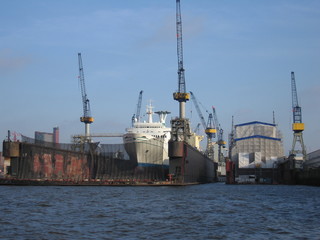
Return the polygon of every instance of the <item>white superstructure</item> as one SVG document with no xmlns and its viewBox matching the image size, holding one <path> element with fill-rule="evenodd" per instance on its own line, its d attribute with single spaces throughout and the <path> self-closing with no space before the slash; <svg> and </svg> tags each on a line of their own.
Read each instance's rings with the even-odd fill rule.
<svg viewBox="0 0 320 240">
<path fill-rule="evenodd" d="M 169 165 L 168 148 L 168 142 L 171 136 L 170 137 L 171 128 L 167 128 L 165 124 L 167 115 L 171 112 L 165 111 L 161 111 L 153 112 L 153 108 L 151 102 L 147 107 L 147 121 L 141 122 L 138 118 L 133 123 L 133 127 L 126 129 L 126 134 L 124 134 L 123 139 L 125 148 L 131 160 L 136 161 L 139 166 L 150 166 Z M 158 114 L 159 118 L 159 122 L 153 122 L 153 113 Z"/>
</svg>

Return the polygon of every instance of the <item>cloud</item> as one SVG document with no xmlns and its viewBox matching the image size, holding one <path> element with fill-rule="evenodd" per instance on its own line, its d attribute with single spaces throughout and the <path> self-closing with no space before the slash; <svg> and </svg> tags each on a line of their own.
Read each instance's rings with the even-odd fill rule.
<svg viewBox="0 0 320 240">
<path fill-rule="evenodd" d="M 21 69 L 28 65 L 31 61 L 31 58 L 27 56 L 18 56 L 11 50 L 7 49 L 4 49 L 0 50 L 0 70 L 2 73 L 6 73 L 16 71 Z"/>
</svg>

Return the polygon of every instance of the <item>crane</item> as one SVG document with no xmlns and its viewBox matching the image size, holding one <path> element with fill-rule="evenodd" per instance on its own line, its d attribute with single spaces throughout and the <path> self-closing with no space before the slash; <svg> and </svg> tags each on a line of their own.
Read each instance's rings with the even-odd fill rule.
<svg viewBox="0 0 320 240">
<path fill-rule="evenodd" d="M 206 127 L 205 132 L 207 136 L 207 147 L 206 151 L 208 156 L 209 157 L 213 159 L 214 153 L 213 145 L 212 140 L 215 136 L 216 134 L 216 130 L 215 125 L 213 120 L 213 116 L 212 113 L 209 113 L 208 119 Z"/>
<path fill-rule="evenodd" d="M 198 133 L 199 131 L 200 125 L 202 124 L 198 123 L 194 130 L 193 131 L 193 132 Z"/>
<path fill-rule="evenodd" d="M 181 118 L 185 118 L 185 102 L 189 100 L 190 96 L 186 91 L 185 77 L 183 63 L 183 52 L 182 31 L 182 22 L 181 17 L 180 0 L 176 0 L 176 21 L 177 41 L 177 46 L 178 66 L 178 91 L 173 94 L 174 101 L 175 100 L 179 102 L 180 119 Z"/>
<path fill-rule="evenodd" d="M 143 91 L 141 90 L 139 94 L 137 106 L 136 113 L 133 115 L 132 120 L 132 124 L 133 126 L 134 122 L 139 122 L 141 117 L 140 114 L 141 109 L 142 97 Z"/>
<path fill-rule="evenodd" d="M 204 129 L 205 130 L 207 126 L 207 125 L 204 118 L 199 106 L 198 102 L 194 94 L 192 94 L 194 93 L 190 91 L 191 98 L 194 104 L 200 119 L 202 125 Z"/>
<path fill-rule="evenodd" d="M 229 144 L 229 159 L 232 159 L 232 151 L 235 145 L 235 136 L 234 121 L 234 116 L 232 116 L 231 131 L 231 133 L 229 135 L 229 140 L 228 138 Z"/>
<path fill-rule="evenodd" d="M 197 100 L 194 94 L 190 90 L 191 97 L 199 116 L 203 127 L 205 131 L 207 138 L 207 146 L 206 151 L 209 157 L 213 157 L 213 153 L 212 138 L 214 138 L 217 131 L 213 120 L 213 116 L 211 113 L 209 114 L 207 123 L 206 123 L 201 111 Z"/>
<path fill-rule="evenodd" d="M 294 72 L 291 72 L 291 79 L 292 97 L 292 101 L 293 121 L 292 128 L 294 137 L 293 140 L 292 149 L 290 153 L 290 155 L 302 154 L 302 160 L 306 160 L 306 152 L 304 144 L 303 137 L 304 123 L 302 123 L 302 118 L 301 107 L 299 106 L 297 92 L 295 78 Z M 296 143 L 299 142 L 301 146 L 301 150 L 297 150 L 296 147 Z"/>
<path fill-rule="evenodd" d="M 85 123 L 85 136 L 87 141 L 90 141 L 89 137 L 90 135 L 90 125 L 94 120 L 94 119 L 91 115 L 89 99 L 87 97 L 85 85 L 85 82 L 83 68 L 81 53 L 78 53 L 79 71 L 79 79 L 81 87 L 82 100 L 83 106 L 83 115 L 84 116 L 80 117 L 80 121 Z"/>
<path fill-rule="evenodd" d="M 218 161 L 221 162 L 222 162 L 223 158 L 223 156 L 221 148 L 224 147 L 225 147 L 226 143 L 223 139 L 223 130 L 220 125 L 216 112 L 215 107 L 212 106 L 213 115 L 215 120 L 215 124 L 217 127 L 217 136 L 218 152 Z"/>
</svg>

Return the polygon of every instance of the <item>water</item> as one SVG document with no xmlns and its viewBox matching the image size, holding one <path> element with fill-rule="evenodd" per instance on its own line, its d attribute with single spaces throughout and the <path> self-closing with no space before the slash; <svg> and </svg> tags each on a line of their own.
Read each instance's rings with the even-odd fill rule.
<svg viewBox="0 0 320 240">
<path fill-rule="evenodd" d="M 304 186 L 273 186 L 251 185 L 227 185 L 219 183 L 184 187 L 38 187 L 0 186 L 0 239 L 193 239 L 320 239 L 320 188 Z"/>
</svg>

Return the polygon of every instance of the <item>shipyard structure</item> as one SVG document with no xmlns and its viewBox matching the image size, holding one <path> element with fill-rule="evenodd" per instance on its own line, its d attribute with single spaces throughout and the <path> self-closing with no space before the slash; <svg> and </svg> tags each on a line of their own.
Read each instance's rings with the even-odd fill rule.
<svg viewBox="0 0 320 240">
<path fill-rule="evenodd" d="M 168 181 L 168 167 L 160 165 L 154 166 L 149 166 L 145 168 L 138 166 L 137 161 L 131 160 L 126 152 L 123 144 L 101 144 L 95 143 L 69 144 L 50 142 L 45 142 L 23 136 L 21 136 L 21 140 L 14 141 L 9 138 L 3 141 L 3 174 L 0 180 L 1 184 L 45 185 L 116 185 L 155 184 L 175 184 Z"/>
<path fill-rule="evenodd" d="M 230 163 L 234 164 L 233 173 L 237 182 L 257 182 L 263 181 L 271 183 L 271 182 L 275 177 L 277 165 L 278 162 L 283 161 L 284 157 L 284 151 L 281 134 L 275 124 L 266 123 L 264 122 L 255 121 L 246 123 L 235 125 L 233 131 L 231 140 L 230 157 L 231 162 L 227 163 L 227 168 L 230 168 Z M 227 169 L 230 175 L 231 169 Z"/>
<path fill-rule="evenodd" d="M 176 23 L 177 39 L 178 75 L 178 90 L 173 93 L 173 99 L 179 103 L 179 116 L 171 120 L 171 137 L 168 143 L 169 161 L 169 174 L 178 182 L 182 184 L 197 183 L 205 183 L 217 181 L 217 163 L 214 163 L 213 160 L 199 150 L 196 143 L 198 138 L 190 129 L 190 121 L 185 116 L 185 104 L 190 98 L 190 94 L 186 91 L 185 70 L 183 66 L 183 53 L 182 30 L 182 22 L 180 4 L 180 0 L 176 0 Z"/>
</svg>

